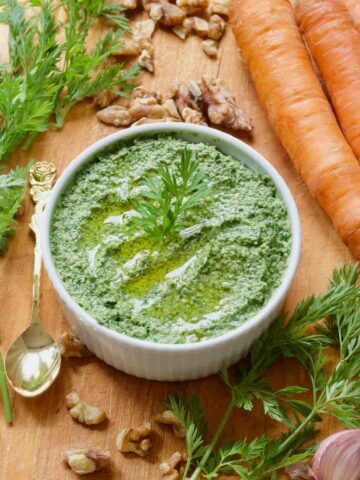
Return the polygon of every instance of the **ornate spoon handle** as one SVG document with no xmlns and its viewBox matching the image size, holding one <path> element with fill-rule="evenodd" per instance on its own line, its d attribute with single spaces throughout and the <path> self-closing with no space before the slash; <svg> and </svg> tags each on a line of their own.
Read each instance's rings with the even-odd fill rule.
<svg viewBox="0 0 360 480">
<path fill-rule="evenodd" d="M 57 170 L 53 164 L 46 161 L 35 163 L 30 170 L 29 175 L 29 182 L 31 186 L 30 193 L 32 199 L 35 205 L 35 210 L 33 214 L 29 225 L 35 236 L 34 259 L 33 283 L 32 302 L 32 307 L 31 324 L 40 324 L 40 286 L 41 270 L 42 254 L 39 239 L 40 221 L 46 202 L 48 196 L 55 183 Z"/>
</svg>

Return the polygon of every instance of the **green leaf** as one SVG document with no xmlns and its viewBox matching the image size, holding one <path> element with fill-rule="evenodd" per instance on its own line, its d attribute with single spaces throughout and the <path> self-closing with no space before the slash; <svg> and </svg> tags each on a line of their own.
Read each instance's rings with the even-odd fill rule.
<svg viewBox="0 0 360 480">
<path fill-rule="evenodd" d="M 15 224 L 14 217 L 21 205 L 24 196 L 27 180 L 29 167 L 25 168 L 17 168 L 11 171 L 7 174 L 0 175 L 0 253 L 2 253 L 6 250 L 8 238 L 14 234 L 14 226 Z"/>
<path fill-rule="evenodd" d="M 57 6 L 50 0 L 33 0 L 23 4 L 16 0 L 1 0 L 0 23 L 7 24 L 9 32 L 8 41 L 10 61 L 0 66 L 0 162 L 4 162 L 14 150 L 20 146 L 27 149 L 39 133 L 47 131 L 53 124 L 53 115 L 58 128 L 63 125 L 66 115 L 74 104 L 103 90 L 110 90 L 119 95 L 126 95 L 133 87 L 133 81 L 140 68 L 135 66 L 125 70 L 122 64 L 108 66 L 107 59 L 117 48 L 123 33 L 129 29 L 121 8 L 113 4 L 109 5 L 103 0 L 61 0 Z M 14 223 L 13 216 L 17 210 L 20 201 L 14 199 L 15 193 L 13 188 L 10 193 L 14 201 L 14 207 L 10 208 L 8 204 L 0 209 L 0 250 L 6 249 L 6 240 L 15 231 L 10 227 Z M 88 52 L 86 47 L 89 31 L 96 20 L 103 16 L 112 19 L 115 30 L 110 29 L 104 37 L 97 42 L 93 50 Z M 57 19 L 56 12 L 59 5 L 65 10 L 68 20 L 66 24 L 61 24 Z M 64 41 L 60 40 L 59 29 L 66 36 Z"/>
<path fill-rule="evenodd" d="M 185 211 L 196 206 L 200 201 L 208 192 L 207 186 L 203 183 L 204 175 L 199 168 L 195 153 L 186 148 L 181 151 L 181 157 L 179 162 L 170 167 L 162 161 L 158 168 L 158 176 L 147 179 L 144 183 L 145 188 L 141 193 L 138 199 L 134 201 L 133 207 L 140 214 L 136 221 L 147 235 L 158 241 L 162 239 L 170 233 L 174 233 L 179 226 L 182 217 Z"/>
</svg>

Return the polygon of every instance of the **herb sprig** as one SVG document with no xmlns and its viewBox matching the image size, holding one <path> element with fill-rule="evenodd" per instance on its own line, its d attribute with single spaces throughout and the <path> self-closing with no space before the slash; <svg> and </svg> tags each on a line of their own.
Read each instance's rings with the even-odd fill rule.
<svg viewBox="0 0 360 480">
<path fill-rule="evenodd" d="M 16 0 L 0 0 L 0 22 L 8 26 L 9 63 L 0 65 L 0 162 L 4 162 L 17 147 L 27 148 L 39 133 L 44 132 L 54 125 L 54 116 L 56 126 L 61 128 L 68 112 L 74 104 L 103 90 L 110 90 L 119 95 L 123 95 L 132 87 L 131 83 L 138 71 L 137 66 L 126 70 L 122 64 L 107 66 L 107 59 L 118 46 L 122 36 L 129 29 L 126 18 L 118 5 L 99 0 L 61 0 L 55 4 L 50 0 L 33 0 L 29 2 L 31 10 Z M 21 196 L 17 202 L 11 202 L 11 207 L 0 203 L 0 252 L 5 250 L 7 239 L 10 235 L 14 215 L 20 206 Z M 98 41 L 91 51 L 87 51 L 86 44 L 90 30 L 99 16 L 110 20 L 115 29 L 110 29 L 106 35 Z M 62 23 L 58 18 L 59 8 L 64 10 L 67 21 Z M 2 195 L 13 196 L 14 190 L 4 193 L 4 186 Z M 11 177 L 2 181 L 3 186 Z"/>
<path fill-rule="evenodd" d="M 28 168 L 17 168 L 5 175 L 0 175 L 0 252 L 6 249 L 7 238 L 14 234 L 13 223 L 14 225 L 14 217 L 23 199 L 27 182 Z"/>
<path fill-rule="evenodd" d="M 189 397 L 178 397 L 170 396 L 166 403 L 167 408 L 173 411 L 175 415 L 186 432 L 185 441 L 185 445 L 187 454 L 187 458 L 183 476 L 186 477 L 193 462 L 202 455 L 204 442 L 203 437 L 207 429 L 207 425 L 205 420 L 205 416 L 201 406 L 199 395 L 194 395 Z"/>
<path fill-rule="evenodd" d="M 336 417 L 345 427 L 360 428 L 360 311 L 360 293 L 358 265 L 351 265 L 334 271 L 328 290 L 325 294 L 308 298 L 299 304 L 292 315 L 287 319 L 285 314 L 281 314 L 253 346 L 250 353 L 248 367 L 236 372 L 235 378 L 231 379 L 228 371 L 222 372 L 222 377 L 231 394 L 231 400 L 209 444 L 200 436 L 196 441 L 202 445 L 201 456 L 192 457 L 188 470 L 193 471 L 189 479 L 196 480 L 200 475 L 210 479 L 222 474 L 236 474 L 243 480 L 278 479 L 278 473 L 284 468 L 305 459 L 313 454 L 316 446 L 313 440 L 317 433 L 317 425 L 327 414 Z M 251 441 L 245 439 L 232 442 L 227 441 L 215 451 L 215 447 L 234 408 L 241 408 L 251 412 L 255 401 L 263 404 L 264 414 L 283 424 L 286 429 L 280 438 L 271 439 L 266 434 Z M 309 389 L 292 385 L 275 391 L 264 376 L 269 367 L 280 357 L 295 357 L 309 374 L 311 402 L 296 397 Z M 326 349 L 329 345 L 338 349 L 338 363 L 325 375 Z M 190 428 L 196 428 L 196 420 L 198 413 L 190 411 L 189 416 L 194 421 Z"/>
<path fill-rule="evenodd" d="M 158 241 L 162 240 L 165 236 L 175 231 L 184 212 L 196 206 L 200 200 L 206 196 L 208 189 L 204 182 L 204 173 L 199 167 L 199 163 L 194 152 L 185 147 L 181 152 L 181 159 L 172 172 L 166 164 L 160 163 L 158 171 L 158 176 L 146 180 L 144 189 L 134 206 L 139 215 L 137 219 L 138 224 L 142 228 L 146 235 Z"/>
</svg>

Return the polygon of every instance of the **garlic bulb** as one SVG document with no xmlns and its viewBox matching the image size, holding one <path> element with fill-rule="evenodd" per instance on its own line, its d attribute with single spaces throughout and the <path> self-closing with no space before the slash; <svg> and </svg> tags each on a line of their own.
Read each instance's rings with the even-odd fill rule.
<svg viewBox="0 0 360 480">
<path fill-rule="evenodd" d="M 332 435 L 325 439 L 320 445 L 313 459 L 312 468 L 304 463 L 300 463 L 287 468 L 286 473 L 293 479 L 333 480 L 360 480 L 360 429 L 352 429 L 339 432 Z"/>
<path fill-rule="evenodd" d="M 312 467 L 313 473 L 316 480 L 360 480 L 360 429 L 355 430 L 347 430 L 336 433 L 324 440 L 320 445 L 314 457 Z"/>
</svg>

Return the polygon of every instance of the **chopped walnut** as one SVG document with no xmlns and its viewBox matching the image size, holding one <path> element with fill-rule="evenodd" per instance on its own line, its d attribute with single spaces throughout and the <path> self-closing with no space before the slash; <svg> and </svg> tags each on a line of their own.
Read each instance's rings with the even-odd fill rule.
<svg viewBox="0 0 360 480">
<path fill-rule="evenodd" d="M 182 24 L 186 17 L 186 13 L 181 9 L 175 5 L 171 3 L 166 1 L 161 1 L 161 5 L 163 12 L 160 22 L 164 25 L 170 27 L 177 25 Z"/>
<path fill-rule="evenodd" d="M 151 41 L 151 38 L 154 32 L 155 28 L 155 23 L 152 19 L 148 19 L 148 20 L 136 22 L 133 25 L 131 34 L 128 34 L 123 37 L 118 49 L 112 54 L 117 55 L 131 56 L 140 54 L 143 50 L 147 50 L 148 52 L 152 52 L 153 48 Z"/>
<path fill-rule="evenodd" d="M 196 32 L 198 36 L 203 37 L 207 37 L 209 33 L 210 29 L 210 26 L 208 21 L 200 17 L 196 16 L 193 16 L 188 18 L 189 24 L 190 24 L 192 29 Z"/>
<path fill-rule="evenodd" d="M 176 25 L 182 24 L 186 17 L 186 12 L 178 7 L 178 6 L 166 0 L 142 0 L 143 7 L 144 9 L 154 21 L 158 21 L 162 24 L 166 26 L 172 27 Z"/>
<path fill-rule="evenodd" d="M 148 105 L 135 102 L 129 109 L 130 114 L 136 121 L 141 118 L 144 117 L 155 119 L 162 119 L 166 116 L 166 112 L 163 106 L 158 104 L 152 104 Z"/>
<path fill-rule="evenodd" d="M 159 97 L 157 93 L 153 91 L 146 90 L 144 87 L 140 86 L 135 88 L 132 92 L 132 98 L 136 99 L 140 98 L 145 100 L 148 104 L 150 98 L 151 99 L 151 103 L 156 103 L 159 101 Z"/>
<path fill-rule="evenodd" d="M 99 119 L 105 123 L 112 124 L 116 126 L 139 125 L 156 121 L 180 121 L 182 120 L 175 103 L 173 99 L 169 98 L 162 98 L 154 92 L 148 91 L 141 87 L 137 87 L 132 93 L 132 98 L 129 106 L 127 107 L 114 105 L 98 112 L 97 115 Z"/>
<path fill-rule="evenodd" d="M 181 83 L 178 88 L 174 93 L 174 99 L 177 107 L 181 115 L 184 107 L 189 107 L 199 111 L 201 111 L 201 93 L 200 89 L 194 94 L 191 90 L 188 84 L 184 83 Z M 200 96 L 197 95 L 198 92 Z"/>
<path fill-rule="evenodd" d="M 149 71 L 149 72 L 153 73 L 155 69 L 153 55 L 148 50 L 144 49 L 140 54 L 139 58 L 138 59 L 138 64 L 143 68 Z"/>
<path fill-rule="evenodd" d="M 120 126 L 128 126 L 132 124 L 134 120 L 129 113 L 128 109 L 122 106 L 117 105 L 113 105 L 106 108 L 96 113 L 97 117 L 101 122 L 119 127 Z"/>
<path fill-rule="evenodd" d="M 81 423 L 88 425 L 95 425 L 99 424 L 103 422 L 107 419 L 105 412 L 101 409 L 97 407 L 91 406 L 81 400 L 78 394 L 73 392 L 66 396 L 65 403 L 71 417 Z"/>
<path fill-rule="evenodd" d="M 165 99 L 162 103 L 162 105 L 168 114 L 170 118 L 176 119 L 180 121 L 182 120 L 175 103 L 173 99 Z"/>
<path fill-rule="evenodd" d="M 90 448 L 88 449 L 70 449 L 64 453 L 64 460 L 75 473 L 79 475 L 83 475 L 95 472 L 106 467 L 110 464 L 111 456 L 110 452 L 105 450 L 95 450 Z"/>
<path fill-rule="evenodd" d="M 215 41 L 211 39 L 206 39 L 208 40 L 204 40 L 201 45 L 202 46 L 202 50 L 210 57 L 217 57 L 219 46 L 218 42 Z"/>
<path fill-rule="evenodd" d="M 152 446 L 150 437 L 152 433 L 152 427 L 150 421 L 140 427 L 136 428 L 126 428 L 121 431 L 118 436 L 116 440 L 116 445 L 117 449 L 124 453 L 133 453 L 142 457 L 146 456 L 149 452 Z"/>
<path fill-rule="evenodd" d="M 128 9 L 136 9 L 138 5 L 138 4 L 137 0 L 116 0 L 116 5 L 120 6 L 127 10 Z"/>
<path fill-rule="evenodd" d="M 140 21 L 135 23 L 135 25 L 132 30 L 135 37 L 140 36 L 140 37 L 151 38 L 155 30 L 155 23 L 153 20 L 149 19 L 148 20 Z"/>
<path fill-rule="evenodd" d="M 185 455 L 184 455 L 179 452 L 175 452 L 171 457 L 160 464 L 159 468 L 162 474 L 162 480 L 176 480 L 180 479 L 183 473 L 183 462 L 186 461 Z"/>
<path fill-rule="evenodd" d="M 182 84 L 170 94 L 164 95 L 159 95 L 154 92 L 148 91 L 141 87 L 136 88 L 133 92 L 129 107 L 116 105 L 108 107 L 96 113 L 100 121 L 117 126 L 139 125 L 152 122 L 179 121 L 206 125 L 208 120 L 212 123 L 229 129 L 251 131 L 252 127 L 251 119 L 246 114 L 237 104 L 232 93 L 220 80 L 204 77 L 200 82 L 192 81 Z M 203 49 L 210 55 L 215 55 L 218 47 L 217 43 L 210 38 L 202 42 Z"/>
<path fill-rule="evenodd" d="M 197 124 L 202 125 L 207 125 L 207 122 L 206 122 L 202 113 L 198 111 L 188 107 L 185 107 L 182 112 L 182 116 L 184 121 L 187 123 Z"/>
<path fill-rule="evenodd" d="M 186 434 L 186 430 L 185 429 L 179 420 L 173 412 L 172 410 L 166 410 L 162 412 L 162 413 L 155 416 L 155 421 L 162 424 L 169 425 L 171 426 L 174 434 L 176 436 L 179 438 L 184 438 Z"/>
<path fill-rule="evenodd" d="M 85 358 L 89 357 L 93 355 L 87 348 L 79 339 L 79 338 L 72 333 L 68 332 L 65 332 L 58 337 L 58 343 L 60 348 L 60 352 L 63 357 L 70 357 Z"/>
<path fill-rule="evenodd" d="M 208 10 L 209 10 L 211 14 L 218 14 L 226 16 L 230 15 L 229 14 L 229 8 L 232 0 L 210 0 L 210 5 Z"/>
<path fill-rule="evenodd" d="M 213 124 L 236 130 L 252 131 L 252 124 L 251 120 L 243 110 L 238 106 L 232 93 L 220 80 L 207 77 L 203 77 L 200 84 L 202 94 L 202 98 L 205 106 L 208 118 Z"/>
<path fill-rule="evenodd" d="M 210 19 L 209 20 L 209 30 L 207 34 L 208 38 L 212 39 L 213 40 L 218 40 L 224 35 L 226 28 L 226 23 L 224 19 L 218 15 L 211 15 Z"/>
<path fill-rule="evenodd" d="M 194 16 L 187 18 L 188 25 L 190 25 L 191 29 L 195 31 L 197 35 L 203 38 L 207 37 L 213 40 L 219 40 L 223 36 L 226 29 L 226 23 L 223 18 L 218 15 L 211 15 L 208 21 L 203 18 L 196 16 Z"/>
<path fill-rule="evenodd" d="M 94 105 L 95 105 L 101 108 L 104 108 L 108 106 L 112 103 L 112 101 L 118 97 L 116 93 L 115 93 L 110 90 L 103 90 L 94 95 L 93 100 Z"/>
<path fill-rule="evenodd" d="M 190 22 L 188 18 L 186 18 L 181 25 L 177 25 L 173 27 L 173 31 L 177 36 L 183 40 L 185 40 L 191 32 L 192 28 L 191 22 Z"/>
<path fill-rule="evenodd" d="M 160 21 L 163 16 L 164 12 L 162 7 L 160 3 L 151 3 L 149 6 L 148 13 L 150 18 L 156 22 Z"/>
<path fill-rule="evenodd" d="M 188 14 L 192 14 L 200 10 L 206 10 L 209 6 L 209 0 L 176 0 L 176 3 L 178 7 L 182 9 Z"/>
<path fill-rule="evenodd" d="M 202 97 L 201 90 L 196 82 L 191 82 L 188 84 L 182 83 L 176 91 L 174 95 L 175 103 L 180 114 L 184 121 L 189 123 L 206 124 L 206 120 L 203 114 Z"/>
</svg>

